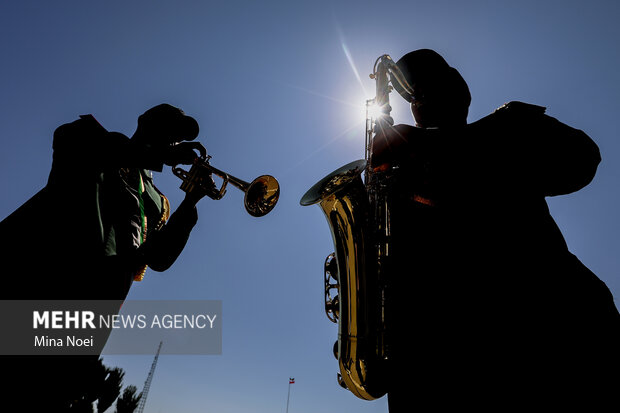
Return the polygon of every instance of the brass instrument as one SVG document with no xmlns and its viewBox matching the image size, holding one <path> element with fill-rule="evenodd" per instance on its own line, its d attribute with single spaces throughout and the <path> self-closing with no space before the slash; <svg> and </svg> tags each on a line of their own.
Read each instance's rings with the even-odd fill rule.
<svg viewBox="0 0 620 413">
<path fill-rule="evenodd" d="M 334 353 L 339 363 L 338 383 L 361 399 L 370 400 L 382 397 L 387 391 L 387 364 L 389 357 L 389 344 L 386 320 L 386 297 L 390 273 L 390 182 L 398 167 L 378 171 L 371 168 L 373 140 L 379 128 L 391 126 L 394 122 L 390 116 L 389 94 L 392 89 L 390 82 L 397 81 L 409 94 L 414 92 L 390 56 L 382 55 L 376 60 L 371 78 L 376 81 L 376 97 L 366 101 L 366 116 L 365 159 L 352 162 L 334 171 L 310 188 L 300 201 L 301 205 L 312 205 L 318 203 L 327 218 L 336 252 L 327 257 L 324 270 L 325 298 L 325 310 L 328 318 L 339 325 L 338 340 L 335 344 Z M 374 116 L 369 109 L 374 104 L 381 112 Z M 361 173 L 365 172 L 365 182 L 362 181 Z"/>
<path fill-rule="evenodd" d="M 210 165 L 209 161 L 212 157 L 202 153 L 196 160 L 188 172 L 176 166 L 172 168 L 173 173 L 183 181 L 180 187 L 184 192 L 192 192 L 198 188 L 207 193 L 207 196 L 215 200 L 221 199 L 225 195 L 227 184 L 230 183 L 245 193 L 244 201 L 244 205 L 248 213 L 255 217 L 260 217 L 269 213 L 275 206 L 278 200 L 280 191 L 279 183 L 273 176 L 267 175 L 261 175 L 249 183 L 237 178 Z M 224 179 L 219 189 L 213 186 L 211 174 L 214 174 Z"/>
</svg>

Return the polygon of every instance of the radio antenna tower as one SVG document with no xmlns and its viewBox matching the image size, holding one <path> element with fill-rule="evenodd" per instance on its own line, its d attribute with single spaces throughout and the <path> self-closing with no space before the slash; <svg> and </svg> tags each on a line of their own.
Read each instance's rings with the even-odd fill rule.
<svg viewBox="0 0 620 413">
<path fill-rule="evenodd" d="M 150 370 L 146 379 L 139 403 L 135 413 L 143 413 L 151 383 L 153 378 L 154 373 L 160 352 L 163 343 L 161 340 L 159 346 L 155 356 Z"/>
</svg>

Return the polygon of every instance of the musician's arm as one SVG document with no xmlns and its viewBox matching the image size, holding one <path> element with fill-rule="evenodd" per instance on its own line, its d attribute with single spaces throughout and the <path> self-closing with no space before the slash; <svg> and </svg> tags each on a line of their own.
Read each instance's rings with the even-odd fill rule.
<svg viewBox="0 0 620 413">
<path fill-rule="evenodd" d="M 539 163 L 540 183 L 542 191 L 545 196 L 552 196 L 566 194 L 577 191 L 589 184 L 594 177 L 601 159 L 599 148 L 589 136 L 582 131 L 570 127 L 550 117 L 546 117 L 541 123 L 543 138 L 538 159 Z"/>
<path fill-rule="evenodd" d="M 544 196 L 552 196 L 566 194 L 577 191 L 589 184 L 593 179 L 601 159 L 599 148 L 593 140 L 582 131 L 571 127 L 550 116 L 545 115 L 542 107 L 512 101 L 505 110 L 500 108 L 497 121 L 500 135 L 488 139 L 500 139 L 495 144 L 501 153 L 499 166 L 503 164 L 503 168 L 513 168 L 516 172 L 515 179 L 525 179 L 532 190 Z M 494 145 L 490 141 L 485 144 Z M 507 176 L 512 172 L 506 171 Z"/>
<path fill-rule="evenodd" d="M 515 102 L 462 129 L 449 130 L 423 129 L 407 125 L 396 125 L 378 133 L 373 143 L 373 167 L 396 163 L 413 167 L 414 174 L 431 173 L 445 186 L 455 188 L 488 188 L 497 193 L 510 193 L 517 191 L 545 196 L 561 195 L 576 191 L 591 183 L 601 159 L 598 147 L 583 131 L 568 126 L 545 114 L 542 107 Z"/>
<path fill-rule="evenodd" d="M 198 219 L 197 210 L 194 201 L 186 197 L 162 228 L 149 234 L 146 241 L 137 249 L 137 258 L 142 265 L 147 265 L 152 269 L 159 272 L 167 270 L 176 260 L 181 253 L 185 246 L 192 230 Z"/>
</svg>

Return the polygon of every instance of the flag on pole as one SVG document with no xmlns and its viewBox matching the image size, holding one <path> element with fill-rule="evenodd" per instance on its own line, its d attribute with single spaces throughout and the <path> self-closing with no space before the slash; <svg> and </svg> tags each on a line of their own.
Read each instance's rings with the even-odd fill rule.
<svg viewBox="0 0 620 413">
<path fill-rule="evenodd" d="M 288 413 L 289 408 L 290 394 L 291 384 L 293 384 L 295 383 L 295 379 L 291 377 L 289 377 L 289 382 L 288 391 L 287 402 L 286 413 Z"/>
</svg>

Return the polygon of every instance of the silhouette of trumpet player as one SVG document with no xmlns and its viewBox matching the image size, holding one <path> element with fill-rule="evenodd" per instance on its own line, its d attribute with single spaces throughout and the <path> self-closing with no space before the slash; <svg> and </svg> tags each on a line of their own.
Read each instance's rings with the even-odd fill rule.
<svg viewBox="0 0 620 413">
<path fill-rule="evenodd" d="M 3 299 L 91 299 L 124 300 L 134 280 L 141 280 L 147 266 L 156 271 L 164 271 L 172 265 L 182 251 L 197 220 L 196 203 L 209 192 L 202 186 L 194 186 L 171 216 L 168 200 L 154 185 L 151 170 L 161 172 L 164 165 L 192 164 L 199 154 L 205 155 L 206 151 L 200 142 L 190 142 L 197 137 L 199 129 L 197 121 L 172 105 L 162 104 L 148 110 L 139 117 L 137 130 L 131 138 L 117 132 L 109 132 L 90 115 L 82 116 L 74 122 L 62 125 L 54 131 L 53 162 L 47 185 L 21 207 L 0 223 L 1 249 L 5 265 Z"/>
</svg>

